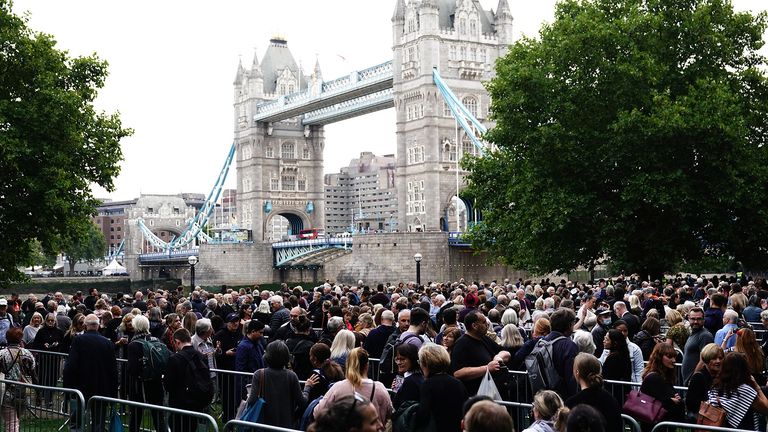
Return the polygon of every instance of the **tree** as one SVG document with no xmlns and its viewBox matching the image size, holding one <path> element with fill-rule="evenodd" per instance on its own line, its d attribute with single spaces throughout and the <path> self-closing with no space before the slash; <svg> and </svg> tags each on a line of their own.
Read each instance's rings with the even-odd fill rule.
<svg viewBox="0 0 768 432">
<path fill-rule="evenodd" d="M 16 268 L 28 261 L 33 254 L 31 239 L 37 239 L 47 253 L 57 252 L 79 223 L 94 214 L 96 203 L 90 190 L 92 182 L 113 191 L 113 179 L 119 172 L 119 162 L 122 158 L 120 140 L 133 132 L 123 128 L 118 114 L 97 113 L 92 104 L 107 75 L 107 63 L 94 56 L 70 58 L 66 52 L 58 50 L 52 37 L 29 29 L 26 20 L 13 14 L 9 0 L 0 0 L 0 177 L 0 287 L 24 277 Z"/>
<path fill-rule="evenodd" d="M 32 240 L 32 252 L 30 256 L 30 260 L 24 264 L 31 266 L 33 271 L 35 267 L 48 268 L 53 268 L 56 263 L 57 255 L 50 253 L 46 253 L 43 249 L 39 241 L 35 240 Z"/>
<path fill-rule="evenodd" d="M 589 268 L 606 256 L 617 269 L 657 277 L 684 261 L 710 256 L 732 257 L 749 267 L 766 269 L 768 228 L 768 146 L 768 94 L 764 58 L 757 53 L 766 27 L 766 14 L 735 13 L 728 0 L 564 0 L 557 5 L 554 23 L 541 27 L 539 39 L 521 39 L 497 64 L 497 76 L 488 84 L 496 126 L 485 137 L 499 148 L 488 157 L 469 160 L 469 193 L 475 197 L 485 219 L 471 234 L 474 246 L 490 249 L 511 265 L 539 272 L 568 271 L 580 266 Z"/>
<path fill-rule="evenodd" d="M 106 253 L 106 241 L 102 232 L 89 220 L 85 220 L 80 225 L 77 230 L 73 230 L 70 237 L 66 241 L 63 248 L 63 252 L 67 257 L 70 269 L 70 275 L 74 272 L 75 266 L 77 262 L 82 261 L 92 262 L 94 260 L 103 258 Z"/>
</svg>

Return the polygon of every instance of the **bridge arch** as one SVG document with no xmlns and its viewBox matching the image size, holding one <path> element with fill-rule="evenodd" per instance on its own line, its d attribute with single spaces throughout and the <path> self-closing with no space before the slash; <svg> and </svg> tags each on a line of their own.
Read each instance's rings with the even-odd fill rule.
<svg viewBox="0 0 768 432">
<path fill-rule="evenodd" d="M 287 220 L 288 224 L 287 229 L 287 234 L 292 235 L 297 235 L 301 230 L 310 228 L 311 224 L 309 215 L 303 212 L 295 210 L 282 210 L 271 213 L 265 220 L 263 229 L 265 241 L 280 241 L 282 238 L 271 238 L 273 234 L 270 229 L 275 218 L 279 216 Z"/>
<path fill-rule="evenodd" d="M 469 197 L 453 194 L 448 199 L 443 209 L 443 215 L 440 219 L 441 231 L 459 231 L 463 232 L 482 219 L 480 212 L 475 208 L 475 204 L 473 199 Z"/>
</svg>

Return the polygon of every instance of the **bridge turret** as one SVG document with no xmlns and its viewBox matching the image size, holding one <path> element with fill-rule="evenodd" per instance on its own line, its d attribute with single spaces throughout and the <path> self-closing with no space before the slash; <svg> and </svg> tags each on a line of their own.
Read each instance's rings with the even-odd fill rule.
<svg viewBox="0 0 768 432">
<path fill-rule="evenodd" d="M 393 44 L 398 45 L 402 36 L 404 32 L 405 24 L 405 8 L 406 10 L 405 0 L 397 0 L 396 7 L 392 18 L 393 26 Z"/>
<path fill-rule="evenodd" d="M 422 33 L 431 34 L 437 33 L 439 29 L 439 13 L 437 0 L 423 0 L 419 8 L 419 28 Z"/>
<path fill-rule="evenodd" d="M 503 56 L 506 52 L 506 46 L 513 42 L 513 17 L 509 6 L 507 0 L 499 0 L 496 16 L 496 29 L 499 41 L 499 44 L 503 45 L 502 52 Z"/>
<path fill-rule="evenodd" d="M 249 72 L 249 78 L 248 82 L 249 86 L 249 97 L 263 98 L 263 74 L 258 59 L 258 53 L 254 49 L 254 55 L 250 71 Z"/>
<path fill-rule="evenodd" d="M 314 95 L 319 95 L 321 90 L 323 80 L 322 75 L 321 69 L 319 63 L 319 59 L 317 59 L 311 77 L 311 93 Z"/>
<path fill-rule="evenodd" d="M 242 86 L 245 73 L 242 63 L 242 59 L 240 59 L 238 65 L 237 69 L 236 76 L 233 83 L 234 87 L 234 102 L 236 103 L 242 98 L 243 90 Z"/>
</svg>

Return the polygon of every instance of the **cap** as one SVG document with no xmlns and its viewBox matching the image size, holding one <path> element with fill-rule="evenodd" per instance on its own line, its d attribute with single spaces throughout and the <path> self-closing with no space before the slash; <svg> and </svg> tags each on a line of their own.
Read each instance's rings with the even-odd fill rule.
<svg viewBox="0 0 768 432">
<path fill-rule="evenodd" d="M 1 300 L 0 298 L 0 306 L 7 306 L 7 304 L 8 304 L 6 299 L 2 298 Z"/>
<path fill-rule="evenodd" d="M 239 322 L 240 320 L 240 318 L 238 314 L 234 313 L 229 313 L 226 318 L 226 322 Z"/>
<path fill-rule="evenodd" d="M 602 307 L 600 307 L 596 310 L 596 314 L 599 315 L 610 313 L 611 311 L 610 309 Z"/>
</svg>

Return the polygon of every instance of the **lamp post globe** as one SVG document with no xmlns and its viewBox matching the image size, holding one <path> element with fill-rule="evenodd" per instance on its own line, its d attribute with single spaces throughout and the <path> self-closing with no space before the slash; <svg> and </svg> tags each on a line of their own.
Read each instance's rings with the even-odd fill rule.
<svg viewBox="0 0 768 432">
<path fill-rule="evenodd" d="M 191 291 L 195 290 L 195 266 L 198 262 L 198 257 L 193 255 L 188 257 L 188 262 L 190 266 Z"/>
</svg>

